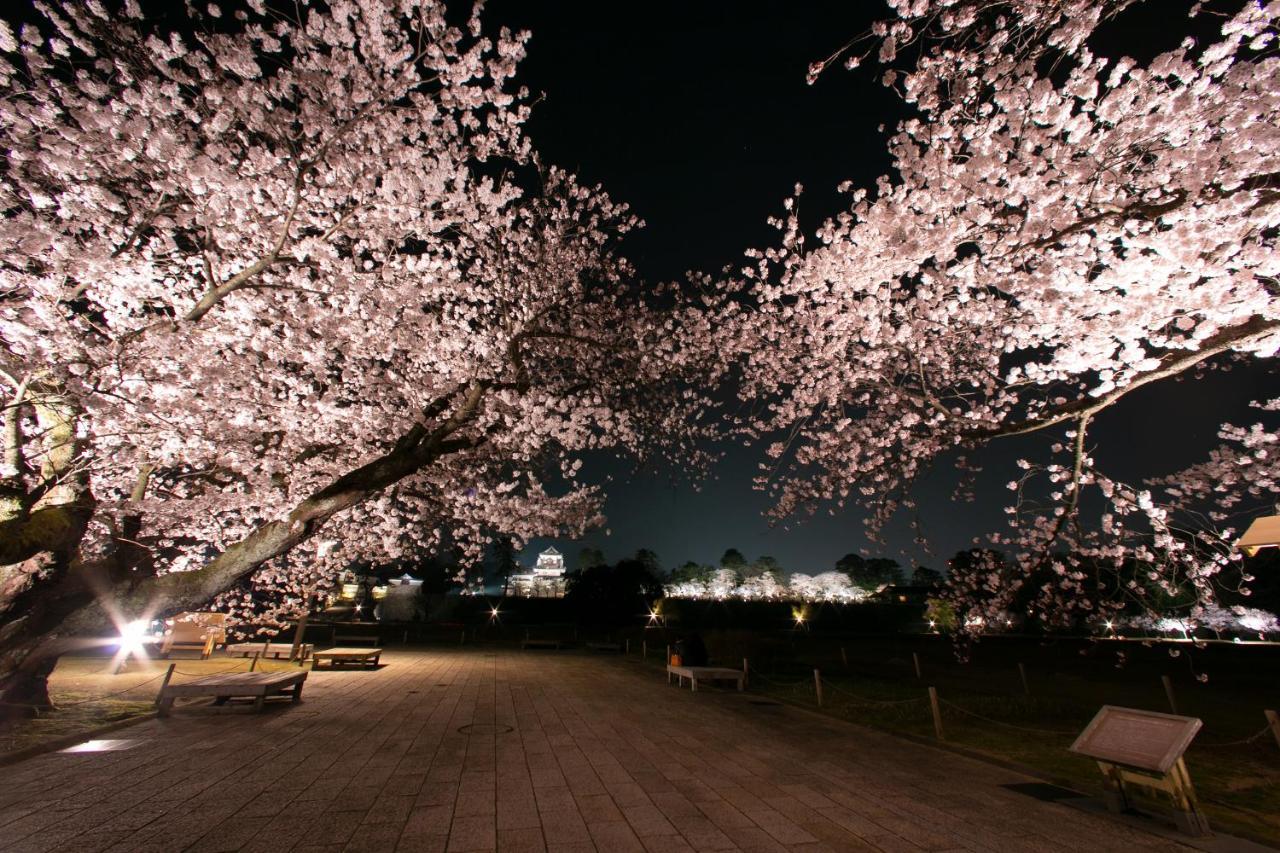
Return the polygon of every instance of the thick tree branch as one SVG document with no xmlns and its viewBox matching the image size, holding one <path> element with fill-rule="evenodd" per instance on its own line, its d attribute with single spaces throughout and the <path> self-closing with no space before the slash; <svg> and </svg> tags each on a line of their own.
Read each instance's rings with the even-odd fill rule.
<svg viewBox="0 0 1280 853">
<path fill-rule="evenodd" d="M 963 436 L 966 442 L 975 442 L 993 438 L 1021 435 L 1041 430 L 1068 421 L 1092 416 L 1105 409 L 1138 388 L 1179 374 L 1213 357 L 1252 341 L 1280 331 L 1280 321 L 1256 316 L 1244 323 L 1224 329 L 1206 339 L 1200 346 L 1193 350 L 1172 352 L 1165 356 L 1158 367 L 1136 376 L 1120 387 L 1094 398 L 1081 398 L 1051 409 L 1035 417 L 970 432 Z"/>
</svg>

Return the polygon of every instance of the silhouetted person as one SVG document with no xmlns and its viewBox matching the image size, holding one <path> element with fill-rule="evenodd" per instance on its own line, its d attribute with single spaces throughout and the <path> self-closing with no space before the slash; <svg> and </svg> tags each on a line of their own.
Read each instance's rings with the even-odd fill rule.
<svg viewBox="0 0 1280 853">
<path fill-rule="evenodd" d="M 698 632 L 694 632 L 684 639 L 683 646 L 683 662 L 685 666 L 708 666 L 708 654 L 703 640 Z"/>
</svg>

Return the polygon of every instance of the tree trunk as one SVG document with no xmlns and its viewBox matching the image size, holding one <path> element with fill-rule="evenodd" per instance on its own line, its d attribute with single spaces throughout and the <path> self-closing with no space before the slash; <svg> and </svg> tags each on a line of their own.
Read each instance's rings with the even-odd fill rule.
<svg viewBox="0 0 1280 853">
<path fill-rule="evenodd" d="M 38 716 L 41 712 L 54 709 L 48 691 L 48 678 L 57 663 L 57 657 L 26 657 L 18 667 L 0 678 L 0 719 Z"/>
<path fill-rule="evenodd" d="M 384 455 L 341 476 L 299 503 L 284 519 L 262 525 L 238 543 L 232 545 L 199 570 L 138 579 L 114 575 L 108 566 L 73 565 L 71 571 L 56 572 L 51 583 L 29 583 L 25 594 L 6 614 L 8 621 L 0 629 L 0 702 L 22 707 L 49 706 L 46 681 L 59 656 L 72 647 L 109 644 L 118 634 L 123 622 L 200 608 L 271 559 L 283 554 L 315 534 L 334 515 L 360 503 L 446 455 L 473 448 L 482 440 L 448 438 L 476 414 L 486 388 L 478 383 L 469 387 L 457 411 L 432 433 L 416 424 Z"/>
</svg>

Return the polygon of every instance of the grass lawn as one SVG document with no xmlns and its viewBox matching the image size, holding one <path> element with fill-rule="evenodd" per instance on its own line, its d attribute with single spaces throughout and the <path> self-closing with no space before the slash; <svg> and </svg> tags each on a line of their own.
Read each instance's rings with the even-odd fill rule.
<svg viewBox="0 0 1280 853">
<path fill-rule="evenodd" d="M 216 655 L 207 660 L 175 658 L 171 660 L 130 661 L 121 673 L 114 674 L 115 662 L 111 657 L 67 656 L 60 660 L 50 680 L 50 695 L 58 710 L 35 717 L 0 722 L 0 755 L 25 749 L 72 735 L 84 734 L 96 728 L 149 713 L 154 710 L 154 700 L 169 664 L 176 664 L 173 682 L 178 683 L 218 672 L 249 670 L 250 660 Z M 297 668 L 295 663 L 271 660 L 258 662 L 257 669 L 271 671 Z"/>
</svg>

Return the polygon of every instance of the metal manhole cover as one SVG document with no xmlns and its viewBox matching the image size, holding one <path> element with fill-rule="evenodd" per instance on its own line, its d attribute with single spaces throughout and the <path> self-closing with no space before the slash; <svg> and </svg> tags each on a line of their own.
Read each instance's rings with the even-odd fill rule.
<svg viewBox="0 0 1280 853">
<path fill-rule="evenodd" d="M 514 728 L 509 725 L 505 725 L 481 723 L 462 725 L 457 731 L 464 734 L 500 734 L 513 732 Z"/>
</svg>

